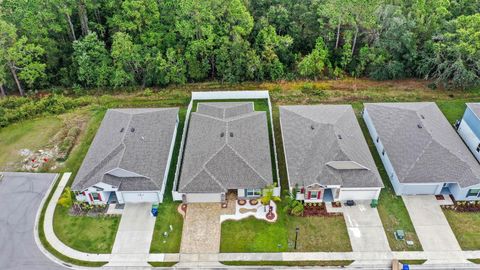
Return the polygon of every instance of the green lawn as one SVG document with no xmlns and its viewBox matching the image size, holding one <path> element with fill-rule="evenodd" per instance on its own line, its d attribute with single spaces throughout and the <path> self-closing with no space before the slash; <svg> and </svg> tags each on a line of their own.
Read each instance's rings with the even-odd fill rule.
<svg viewBox="0 0 480 270">
<path fill-rule="evenodd" d="M 58 238 L 67 245 L 76 250 L 89 253 L 111 253 L 115 237 L 120 220 L 120 216 L 108 217 L 80 217 L 70 216 L 67 209 L 57 205 L 53 222 L 54 230 Z"/>
<path fill-rule="evenodd" d="M 461 212 L 457 212 L 452 210 L 443 210 L 444 213 L 460 245 L 463 250 L 476 250 L 480 249 L 480 213 Z"/>
<path fill-rule="evenodd" d="M 322 261 L 317 261 L 314 260 L 310 261 L 224 261 L 220 263 L 231 266 L 337 266 L 341 267 L 350 265 L 354 261 L 348 260 L 344 260 Z"/>
<path fill-rule="evenodd" d="M 150 250 L 151 253 L 178 253 L 180 249 L 180 245 L 181 241 L 183 224 L 183 219 L 182 215 L 178 213 L 177 208 L 179 205 L 179 203 L 165 202 L 159 206 L 159 212 L 156 221 L 152 240 Z M 168 232 L 168 236 L 164 237 L 163 232 Z M 173 231 L 170 231 L 170 224 L 173 228 Z"/>
<path fill-rule="evenodd" d="M 34 151 L 38 150 L 48 145 L 49 139 L 55 135 L 62 126 L 62 120 L 56 116 L 48 116 L 24 121 L 0 129 L 0 171 L 16 171 L 21 169 L 20 165 L 23 158 L 18 151 L 25 148 Z"/>
<path fill-rule="evenodd" d="M 271 223 L 251 217 L 240 221 L 226 221 L 222 223 L 220 252 L 274 252 L 297 251 L 301 252 L 316 251 L 351 251 L 351 246 L 343 216 L 327 217 L 294 217 L 285 214 L 279 209 L 279 218 L 275 223 Z M 299 227 L 299 233 L 297 243 L 297 250 L 294 249 L 295 235 L 295 228 Z"/>
</svg>

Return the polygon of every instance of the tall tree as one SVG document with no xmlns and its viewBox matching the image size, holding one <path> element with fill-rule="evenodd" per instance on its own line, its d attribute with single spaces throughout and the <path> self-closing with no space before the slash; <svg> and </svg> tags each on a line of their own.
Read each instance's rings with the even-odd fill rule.
<svg viewBox="0 0 480 270">
<path fill-rule="evenodd" d="M 103 41 L 99 40 L 96 33 L 90 33 L 81 39 L 74 42 L 73 47 L 74 51 L 73 55 L 73 59 L 76 69 L 77 78 L 79 82 L 88 87 L 100 87 L 108 85 L 111 74 L 111 60 Z"/>
</svg>

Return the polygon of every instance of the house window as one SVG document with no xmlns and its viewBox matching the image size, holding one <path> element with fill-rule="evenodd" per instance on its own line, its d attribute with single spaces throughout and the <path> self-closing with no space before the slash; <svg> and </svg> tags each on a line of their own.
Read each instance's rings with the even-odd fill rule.
<svg viewBox="0 0 480 270">
<path fill-rule="evenodd" d="M 91 192 L 92 197 L 94 201 L 99 201 L 101 200 L 100 197 L 99 193 L 95 192 Z"/>
<path fill-rule="evenodd" d="M 262 192 L 262 190 L 260 189 L 246 189 L 246 197 L 252 197 L 261 196 Z"/>
<path fill-rule="evenodd" d="M 479 143 L 476 149 L 477 152 L 480 152 L 480 145 Z"/>
<path fill-rule="evenodd" d="M 317 199 L 318 197 L 318 192 L 316 191 L 311 191 L 310 198 L 311 199 Z"/>
<path fill-rule="evenodd" d="M 467 197 L 479 197 L 480 195 L 480 189 L 470 189 L 467 194 Z"/>
</svg>

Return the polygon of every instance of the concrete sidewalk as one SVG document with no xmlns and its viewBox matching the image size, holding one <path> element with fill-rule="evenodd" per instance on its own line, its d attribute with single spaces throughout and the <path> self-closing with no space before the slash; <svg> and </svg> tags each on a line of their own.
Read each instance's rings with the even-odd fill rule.
<svg viewBox="0 0 480 270">
<path fill-rule="evenodd" d="M 135 266 L 139 267 L 144 266 L 149 266 L 148 262 L 149 252 L 153 234 L 156 218 L 150 215 L 151 203 L 126 203 L 112 250 L 110 261 L 106 266 Z"/>
</svg>

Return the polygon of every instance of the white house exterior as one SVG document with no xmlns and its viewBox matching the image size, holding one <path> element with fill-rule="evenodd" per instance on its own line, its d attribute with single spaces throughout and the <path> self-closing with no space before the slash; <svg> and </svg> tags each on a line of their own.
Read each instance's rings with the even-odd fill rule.
<svg viewBox="0 0 480 270">
<path fill-rule="evenodd" d="M 465 112 L 457 128 L 457 131 L 477 160 L 480 161 L 480 103 L 466 103 L 467 107 Z"/>
<path fill-rule="evenodd" d="M 366 104 L 363 113 L 363 118 L 397 195 L 452 195 L 457 200 L 480 200 L 480 168 L 478 163 L 443 115 L 435 103 L 427 102 L 420 103 L 388 103 Z"/>
<path fill-rule="evenodd" d="M 256 111 L 252 100 L 263 99 L 268 102 L 270 116 L 271 118 L 271 109 L 268 91 L 222 91 L 218 92 L 192 92 L 192 101 L 189 106 L 179 159 L 173 193 L 174 200 L 181 200 L 186 203 L 211 202 L 222 202 L 226 200 L 227 193 L 235 193 L 238 198 L 255 198 L 260 197 L 264 188 L 271 185 L 279 179 L 273 179 L 272 168 L 276 168 L 276 153 L 271 155 L 269 132 L 270 127 L 267 120 L 268 114 L 264 111 Z M 280 195 L 280 189 L 276 186 L 274 194 Z M 228 99 L 234 99 L 230 103 Z"/>
<path fill-rule="evenodd" d="M 306 202 L 327 202 L 352 200 L 358 201 L 378 199 L 383 184 L 351 105 L 317 105 L 301 106 L 280 106 L 280 122 L 290 190 L 296 189 L 296 199 Z"/>
<path fill-rule="evenodd" d="M 178 108 L 158 108 L 154 109 L 114 109 L 108 110 L 81 166 L 75 178 L 72 188 L 78 201 L 83 201 L 92 204 L 151 202 L 162 202 L 174 147 L 178 122 Z"/>
</svg>

